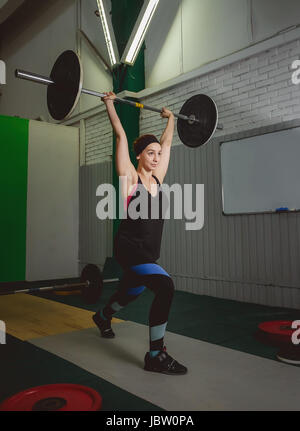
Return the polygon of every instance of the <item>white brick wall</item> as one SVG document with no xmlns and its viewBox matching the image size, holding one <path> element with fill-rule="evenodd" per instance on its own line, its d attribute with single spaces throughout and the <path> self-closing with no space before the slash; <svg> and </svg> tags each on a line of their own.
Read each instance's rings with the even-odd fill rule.
<svg viewBox="0 0 300 431">
<path fill-rule="evenodd" d="M 158 107 L 166 106 L 175 112 L 179 112 L 184 102 L 190 97 L 196 94 L 203 93 L 208 95 L 214 99 L 219 109 L 219 121 L 224 127 L 223 131 L 219 131 L 215 134 L 229 134 L 298 118 L 300 117 L 300 86 L 293 85 L 291 81 L 292 73 L 291 65 L 294 60 L 300 58 L 300 39 L 279 47 L 274 48 L 253 57 L 237 62 L 211 73 L 181 84 L 174 88 L 150 96 L 144 99 L 143 103 Z M 141 117 L 141 134 L 148 133 L 153 133 L 160 136 L 163 131 L 165 124 L 157 115 L 144 110 Z M 180 144 L 176 130 L 174 144 Z"/>
<path fill-rule="evenodd" d="M 85 154 L 86 164 L 89 165 L 112 160 L 112 152 L 113 150 L 112 145 L 113 135 L 112 128 L 107 115 L 106 112 L 104 112 L 89 118 L 85 120 Z"/>
<path fill-rule="evenodd" d="M 217 131 L 215 136 L 222 134 L 229 134 L 281 122 L 300 118 L 300 85 L 296 86 L 291 82 L 292 72 L 291 65 L 293 61 L 300 58 L 300 39 L 279 47 L 274 48 L 244 60 L 226 66 L 213 72 L 144 98 L 143 103 L 159 108 L 166 106 L 177 114 L 186 100 L 194 95 L 201 93 L 207 94 L 215 100 L 219 111 L 219 121 L 224 127 L 223 131 Z M 86 164 L 92 164 L 110 160 L 112 156 L 112 129 L 106 113 L 104 112 L 85 120 L 86 136 Z M 152 133 L 160 136 L 163 132 L 166 122 L 160 118 L 158 114 L 150 111 L 141 111 L 140 134 Z M 181 143 L 175 129 L 174 146 Z"/>
</svg>

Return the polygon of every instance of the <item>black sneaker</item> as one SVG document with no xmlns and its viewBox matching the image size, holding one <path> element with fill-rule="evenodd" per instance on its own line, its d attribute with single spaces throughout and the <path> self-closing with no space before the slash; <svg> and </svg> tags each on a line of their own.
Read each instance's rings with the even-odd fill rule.
<svg viewBox="0 0 300 431">
<path fill-rule="evenodd" d="M 148 371 L 164 373 L 170 375 L 182 375 L 187 373 L 187 368 L 180 364 L 169 355 L 166 351 L 166 347 L 163 348 L 165 349 L 159 352 L 155 357 L 151 357 L 149 352 L 146 353 L 144 360 L 145 365 L 144 366 L 144 370 Z"/>
<path fill-rule="evenodd" d="M 114 338 L 115 336 L 114 332 L 112 331 L 111 324 L 111 318 L 110 320 L 106 320 L 102 319 L 96 312 L 96 314 L 92 316 L 93 320 L 98 327 L 101 333 L 101 336 L 105 338 Z"/>
</svg>

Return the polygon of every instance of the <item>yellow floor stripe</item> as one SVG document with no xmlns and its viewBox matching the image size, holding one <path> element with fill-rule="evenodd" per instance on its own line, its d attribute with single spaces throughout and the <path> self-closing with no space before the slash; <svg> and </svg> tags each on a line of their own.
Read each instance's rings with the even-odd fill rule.
<svg viewBox="0 0 300 431">
<path fill-rule="evenodd" d="M 93 312 L 46 299 L 26 294 L 18 294 L 14 295 L 2 296 L 0 302 L 0 320 L 5 321 L 7 333 L 23 341 L 48 336 L 76 331 L 83 329 L 94 327 L 95 325 L 92 319 Z M 115 323 L 123 322 L 123 320 L 113 318 L 112 322 Z"/>
</svg>

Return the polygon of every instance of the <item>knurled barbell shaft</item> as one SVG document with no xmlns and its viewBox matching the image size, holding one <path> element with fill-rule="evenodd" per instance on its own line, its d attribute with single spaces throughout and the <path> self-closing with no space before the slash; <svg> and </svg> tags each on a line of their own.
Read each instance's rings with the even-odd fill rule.
<svg viewBox="0 0 300 431">
<path fill-rule="evenodd" d="M 90 284 L 89 280 L 84 283 L 78 283 L 59 285 L 40 287 L 31 288 L 25 289 L 21 289 L 4 292 L 0 292 L 0 296 L 4 296 L 9 295 L 23 293 L 32 293 L 44 291 L 50 291 L 71 290 L 75 290 L 77 289 L 88 288 Z M 120 279 L 105 279 L 107 280 L 103 280 L 103 283 L 117 282 Z"/>
<path fill-rule="evenodd" d="M 40 75 L 30 72 L 18 69 L 15 71 L 15 75 L 17 78 L 26 80 L 45 85 L 50 85 L 55 83 L 51 78 Z M 138 108 L 148 110 L 159 113 L 161 113 L 162 109 L 155 108 L 150 106 L 124 99 L 116 97 L 116 102 L 126 104 Z M 81 93 L 101 98 L 105 97 L 105 94 L 92 90 L 82 88 Z M 191 120 L 189 117 L 181 114 L 174 114 L 175 117 L 180 118 L 187 121 Z M 193 118 L 192 121 L 195 122 L 199 122 L 199 120 Z"/>
<path fill-rule="evenodd" d="M 25 289 L 21 289 L 10 291 L 4 292 L 0 292 L 0 295 L 7 295 L 21 293 L 33 293 L 43 291 L 57 290 L 55 291 L 64 290 L 74 290 L 82 288 L 87 287 L 89 286 L 89 282 L 84 282 L 86 283 L 67 284 L 63 285 L 39 287 Z"/>
</svg>

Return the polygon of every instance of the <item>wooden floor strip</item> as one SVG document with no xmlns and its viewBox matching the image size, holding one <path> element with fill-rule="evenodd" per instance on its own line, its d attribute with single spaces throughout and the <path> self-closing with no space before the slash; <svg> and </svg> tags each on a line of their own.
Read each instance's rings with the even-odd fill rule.
<svg viewBox="0 0 300 431">
<path fill-rule="evenodd" d="M 0 320 L 5 321 L 7 333 L 23 341 L 25 341 L 37 338 L 71 332 L 94 327 L 96 327 L 92 319 L 93 312 L 46 299 L 26 294 L 19 294 L 15 295 L 2 296 L 0 302 Z M 124 322 L 122 320 L 113 318 L 112 323 Z"/>
</svg>

